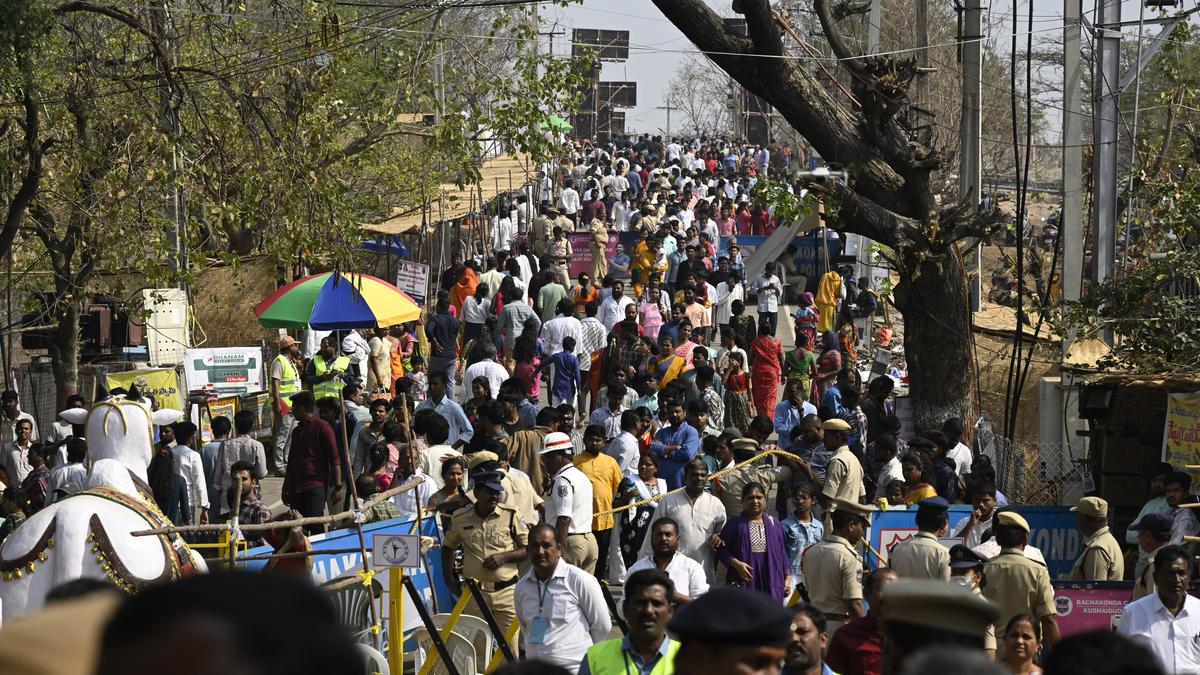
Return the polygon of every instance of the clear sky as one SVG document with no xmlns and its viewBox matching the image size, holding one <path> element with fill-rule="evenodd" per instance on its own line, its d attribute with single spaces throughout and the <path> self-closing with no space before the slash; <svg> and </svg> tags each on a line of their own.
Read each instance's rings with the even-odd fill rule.
<svg viewBox="0 0 1200 675">
<path fill-rule="evenodd" d="M 695 46 L 674 27 L 649 0 L 585 0 L 564 8 L 549 4 L 539 6 L 544 30 L 566 31 L 554 38 L 555 54 L 569 54 L 571 28 L 616 29 L 630 31 L 630 59 L 624 63 L 605 63 L 601 79 L 608 81 L 636 81 L 638 85 L 638 107 L 627 110 L 626 127 L 632 131 L 656 131 L 666 127 L 666 111 L 661 108 L 667 84 L 691 55 L 697 53 Z M 1038 51 L 1040 39 L 1061 41 L 1061 18 L 1063 6 L 1062 0 L 1034 0 L 1034 49 Z M 1058 109 L 1061 105 L 1061 68 L 1043 69 L 1042 75 L 1055 91 L 1047 93 L 1042 101 L 1055 141 L 1060 123 Z M 992 34 L 993 47 L 1006 55 L 1009 51 L 1010 17 L 1001 35 Z M 1137 21 L 1140 6 L 1137 0 L 1122 0 L 1123 20 Z M 990 5 L 994 17 L 1009 17 L 1012 4 L 1007 0 L 999 0 Z M 706 0 L 722 16 L 733 16 L 729 0 Z M 1094 0 L 1083 0 L 1083 11 L 1089 22 L 1094 15 Z M 1158 26 L 1146 26 L 1145 35 L 1157 35 Z M 1024 25 L 1026 2 L 1018 2 Z M 1130 37 L 1136 37 L 1136 26 L 1124 29 Z M 1196 0 L 1182 0 L 1187 8 L 1194 6 Z M 1056 49 L 1051 45 L 1043 45 L 1040 49 Z M 950 2 L 950 0 L 931 0 L 931 2 Z"/>
</svg>

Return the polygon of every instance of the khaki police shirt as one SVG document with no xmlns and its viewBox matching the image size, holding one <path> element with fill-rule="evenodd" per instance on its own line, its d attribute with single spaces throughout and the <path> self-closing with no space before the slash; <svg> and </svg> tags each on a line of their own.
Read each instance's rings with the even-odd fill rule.
<svg viewBox="0 0 1200 675">
<path fill-rule="evenodd" d="M 458 510 L 452 516 L 451 527 L 444 537 L 443 546 L 454 548 L 461 544 L 464 552 L 463 569 L 465 576 L 484 582 L 502 582 L 515 578 L 518 574 L 517 563 L 508 563 L 495 569 L 489 569 L 483 566 L 483 560 L 491 555 L 526 548 L 528 541 L 528 528 L 514 508 L 499 503 L 494 512 L 485 518 L 478 515 L 473 505 Z"/>
<path fill-rule="evenodd" d="M 838 499 L 853 503 L 861 503 L 861 498 L 866 495 L 863 470 L 860 463 L 847 446 L 842 446 L 831 457 L 827 466 L 825 483 L 821 493 L 829 498 Z"/>
<path fill-rule="evenodd" d="M 1076 580 L 1109 581 L 1119 581 L 1123 579 L 1124 569 L 1124 561 L 1123 554 L 1117 542 L 1110 532 L 1108 527 L 1103 527 L 1085 541 L 1083 551 L 1075 563 L 1069 578 Z"/>
<path fill-rule="evenodd" d="M 996 626 L 1007 626 L 1009 620 L 1018 614 L 1027 613 L 1039 619 L 1055 615 L 1055 601 L 1049 573 L 1045 566 L 1026 557 L 1019 549 L 1002 549 L 1001 553 L 985 565 L 984 571 L 987 581 L 982 594 L 1001 610 L 1001 617 Z"/>
<path fill-rule="evenodd" d="M 524 520 L 527 529 L 537 523 L 537 514 L 536 507 L 544 501 L 535 491 L 529 478 L 523 475 L 514 474 L 511 469 L 502 472 L 504 475 L 501 481 L 504 492 L 501 503 L 516 510 L 520 518 Z"/>
<path fill-rule="evenodd" d="M 935 535 L 921 530 L 912 538 L 896 545 L 892 550 L 889 557 L 889 567 L 903 578 L 938 580 L 948 581 L 950 577 L 950 559 L 949 550 L 939 542 Z"/>
<path fill-rule="evenodd" d="M 769 458 L 765 458 L 766 463 L 758 463 L 740 468 L 722 476 L 717 479 L 720 489 L 714 491 L 726 510 L 727 518 L 731 519 L 743 513 L 744 507 L 742 501 L 742 491 L 746 485 L 754 482 L 762 484 L 769 490 L 771 485 L 780 481 L 780 469 L 770 465 Z"/>
<path fill-rule="evenodd" d="M 802 566 L 805 582 L 813 605 L 826 614 L 845 615 L 850 614 L 850 600 L 862 600 L 863 563 L 857 552 L 847 539 L 828 533 L 822 541 L 808 549 L 803 557 Z"/>
</svg>

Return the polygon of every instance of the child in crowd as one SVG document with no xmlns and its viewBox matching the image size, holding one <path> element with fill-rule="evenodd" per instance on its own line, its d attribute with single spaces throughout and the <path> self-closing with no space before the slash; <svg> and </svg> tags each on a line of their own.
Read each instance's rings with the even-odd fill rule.
<svg viewBox="0 0 1200 675">
<path fill-rule="evenodd" d="M 792 588 L 798 589 L 802 597 L 807 598 L 807 590 L 804 586 L 804 580 L 801 562 L 805 550 L 822 540 L 824 535 L 824 527 L 820 519 L 814 517 L 812 511 L 818 489 L 805 479 L 793 485 L 791 489 L 791 498 L 792 512 L 782 523 L 785 547 L 792 579 Z"/>
<path fill-rule="evenodd" d="M 411 369 L 408 376 L 412 383 L 411 394 L 415 404 L 425 401 L 428 396 L 428 383 L 425 360 L 421 355 L 414 355 L 411 359 Z"/>
<path fill-rule="evenodd" d="M 553 366 L 553 372 L 550 395 L 550 404 L 556 406 L 561 403 L 573 401 L 577 395 L 581 384 L 581 376 L 578 360 L 574 353 L 576 342 L 574 336 L 568 336 L 563 339 L 563 350 L 551 356 L 539 364 L 534 371 L 535 376 L 547 366 Z"/>
</svg>

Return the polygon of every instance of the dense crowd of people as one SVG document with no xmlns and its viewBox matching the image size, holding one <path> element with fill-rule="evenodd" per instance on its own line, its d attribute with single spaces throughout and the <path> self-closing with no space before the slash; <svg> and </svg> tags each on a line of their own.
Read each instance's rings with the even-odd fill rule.
<svg viewBox="0 0 1200 675">
<path fill-rule="evenodd" d="M 331 514 L 398 485 L 418 485 L 372 507 L 367 522 L 434 514 L 442 533 L 441 560 L 445 584 L 457 595 L 474 582 L 484 602 L 472 598 L 467 613 L 518 626 L 523 655 L 581 674 L 762 672 L 867 674 L 909 672 L 924 646 L 959 646 L 980 672 L 1039 673 L 1040 652 L 1059 641 L 1054 596 L 1042 553 L 1029 544 L 1032 528 L 998 489 L 991 461 L 965 444 L 963 420 L 949 417 L 938 429 L 905 430 L 892 405 L 895 380 L 886 374 L 863 383 L 858 353 L 880 299 L 852 268 L 830 269 L 806 292 L 790 259 L 759 261 L 750 280 L 736 237 L 769 234 L 779 225 L 751 193 L 756 182 L 795 161 L 783 150 L 699 139 L 686 143 L 646 136 L 606 145 L 577 144 L 560 163 L 542 168 L 536 191 L 494 216 L 486 255 L 465 260 L 457 254 L 439 275 L 431 308 L 415 323 L 371 330 L 282 337 L 268 373 L 276 429 L 269 449 L 255 439 L 251 412 L 212 419 L 212 440 L 201 444 L 190 421 L 159 427 L 147 482 L 159 509 L 177 524 L 239 518 L 242 524 L 270 521 L 259 483 L 267 474 L 281 475 L 286 517 Z M 1200 530 L 1192 511 L 1179 505 L 1191 489 L 1188 476 L 1164 466 L 1153 479 L 1156 496 L 1129 530 L 1139 549 L 1134 600 L 1117 631 L 1146 643 L 1167 672 L 1194 672 L 1200 661 L 1173 638 L 1190 605 L 1188 536 Z M 43 440 L 14 392 L 4 392 L 3 516 L 0 540 L 35 511 L 82 488 L 87 447 L 78 429 L 58 421 Z M 1070 578 L 1103 581 L 1124 579 L 1124 553 L 1108 530 L 1108 502 L 1088 496 L 1075 507 L 1085 543 Z M 900 507 L 914 510 L 918 534 L 869 561 L 861 555 L 873 512 Z M 572 279 L 570 232 L 590 232 L 590 269 Z M 609 641 L 614 618 L 601 583 L 618 589 L 628 637 Z M 784 350 L 778 315 L 790 309 L 795 346 Z M 613 233 L 633 233 L 632 246 L 605 254 Z M 952 503 L 971 504 L 970 515 L 949 522 Z M 943 537 L 963 540 L 948 550 Z"/>
</svg>

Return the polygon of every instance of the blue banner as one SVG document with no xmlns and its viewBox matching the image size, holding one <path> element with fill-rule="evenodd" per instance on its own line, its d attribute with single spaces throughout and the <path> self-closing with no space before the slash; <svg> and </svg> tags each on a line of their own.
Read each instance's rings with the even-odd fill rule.
<svg viewBox="0 0 1200 675">
<path fill-rule="evenodd" d="M 1029 522 L 1031 529 L 1029 544 L 1040 550 L 1045 558 L 1051 578 L 1056 579 L 1068 575 L 1082 549 L 1083 535 L 1077 528 L 1075 516 L 1068 507 L 1052 506 L 1016 506 L 1012 508 Z M 873 515 L 870 536 L 870 547 L 886 556 L 892 546 L 915 535 L 917 528 L 915 522 L 915 509 L 878 512 Z M 952 505 L 949 513 L 950 537 L 954 536 L 953 528 L 958 521 L 970 515 L 972 507 L 968 505 Z M 870 568 L 878 565 L 873 555 L 868 554 Z"/>
<path fill-rule="evenodd" d="M 312 547 L 318 554 L 313 556 L 312 581 L 319 585 L 338 578 L 354 575 L 362 570 L 362 555 L 358 552 L 347 553 L 319 554 L 323 550 L 351 549 L 359 546 L 357 531 L 351 527 L 308 537 Z M 447 613 L 457 599 L 443 582 L 440 548 L 432 548 L 427 557 L 427 563 L 418 569 L 405 569 L 406 576 L 410 578 L 431 614 L 435 613 L 433 597 L 437 597 L 436 608 Z M 368 558 L 368 566 L 376 570 L 375 578 L 388 590 L 388 576 L 385 569 L 377 568 L 371 563 L 373 537 L 377 535 L 408 534 L 413 532 L 415 520 L 394 519 L 363 525 L 363 530 Z M 421 528 L 423 536 L 429 536 L 440 542 L 440 535 L 436 517 L 426 517 Z M 406 631 L 420 624 L 414 607 L 406 607 L 405 616 Z M 262 546 L 248 551 L 246 555 L 263 555 L 273 553 L 272 546 Z M 247 569 L 262 569 L 267 561 L 258 560 L 245 562 Z"/>
<path fill-rule="evenodd" d="M 793 238 L 791 245 L 795 246 L 794 259 L 796 267 L 805 277 L 814 282 L 829 268 L 836 267 L 834 260 L 842 254 L 844 239 L 831 237 L 824 241 L 814 234 Z M 736 236 L 736 240 L 739 246 L 743 259 L 749 258 L 752 253 L 769 238 L 764 236 Z M 731 237 L 721 237 L 719 253 L 727 252 Z M 786 251 L 780 255 L 780 259 L 787 255 Z M 826 258 L 826 248 L 829 254 Z"/>
</svg>

